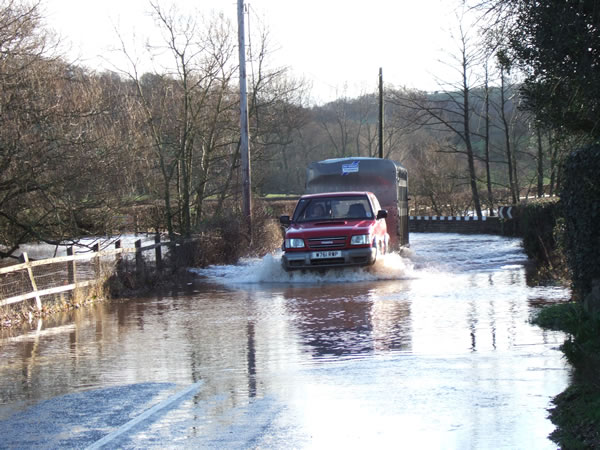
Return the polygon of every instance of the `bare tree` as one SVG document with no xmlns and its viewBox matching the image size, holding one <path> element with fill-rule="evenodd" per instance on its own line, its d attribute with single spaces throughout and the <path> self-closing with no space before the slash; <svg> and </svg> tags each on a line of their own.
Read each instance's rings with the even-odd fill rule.
<svg viewBox="0 0 600 450">
<path fill-rule="evenodd" d="M 494 197 L 492 185 L 491 166 L 491 141 L 490 130 L 492 121 L 490 113 L 491 94 L 489 66 L 489 56 L 484 59 L 484 71 L 483 100 L 483 110 L 482 114 L 484 123 L 483 137 L 484 145 L 484 159 L 486 179 L 488 212 L 490 216 L 494 216 Z"/>
<path fill-rule="evenodd" d="M 541 127 L 538 122 L 535 128 L 537 140 L 537 151 L 536 155 L 537 165 L 537 197 L 540 198 L 544 196 L 544 149 L 542 135 L 543 135 Z"/>
<path fill-rule="evenodd" d="M 347 97 L 343 97 L 326 105 L 320 112 L 319 124 L 325 132 L 328 139 L 335 152 L 332 156 L 341 157 L 346 157 L 351 155 L 350 144 L 353 140 L 351 136 L 351 129 L 355 124 L 350 116 L 350 106 Z"/>
<path fill-rule="evenodd" d="M 500 78 L 501 83 L 500 90 L 500 105 L 498 105 L 499 113 L 501 118 L 503 131 L 505 140 L 504 145 L 508 170 L 508 177 L 510 190 L 513 204 L 517 204 L 519 200 L 519 193 L 516 166 L 516 160 L 514 152 L 512 148 L 510 135 L 511 125 L 509 122 L 507 114 L 507 104 L 510 99 L 506 97 L 508 88 L 506 81 L 507 79 L 507 63 L 501 55 L 499 58 Z"/>
<path fill-rule="evenodd" d="M 111 227 L 109 220 L 114 214 L 106 213 L 115 207 L 119 197 L 108 181 L 110 170 L 114 168 L 115 150 L 104 138 L 100 123 L 110 114 L 110 103 L 96 78 L 84 70 L 67 64 L 54 51 L 54 42 L 41 26 L 41 17 L 38 4 L 27 5 L 11 1 L 0 2 L 0 167 L 0 256 L 11 256 L 22 243 L 37 240 L 57 244 L 83 234 L 100 232 Z"/>
<path fill-rule="evenodd" d="M 271 67 L 270 62 L 270 45 L 268 28 L 254 26 L 249 41 L 247 62 L 249 66 L 249 113 L 250 141 L 253 172 L 253 191 L 260 192 L 265 184 L 271 185 L 269 178 L 275 176 L 272 165 L 283 164 L 285 174 L 289 170 L 290 148 L 298 130 L 307 121 L 307 114 L 302 106 L 307 95 L 306 84 L 303 80 L 290 78 L 287 67 Z M 227 145 L 228 151 L 219 162 L 219 176 L 215 177 L 212 189 L 219 199 L 214 211 L 214 215 L 221 215 L 227 198 L 236 197 L 241 190 L 238 183 L 240 170 L 240 148 L 237 110 L 231 122 L 236 128 L 230 133 L 232 138 Z M 235 108 L 239 107 L 235 96 Z"/>
<path fill-rule="evenodd" d="M 202 24 L 190 17 L 179 15 L 175 9 L 166 11 L 157 3 L 151 3 L 152 13 L 164 39 L 163 46 L 148 46 L 149 53 L 155 56 L 166 50 L 172 59 L 171 70 L 166 70 L 161 74 L 140 76 L 136 63 L 123 44 L 123 52 L 129 57 L 130 69 L 123 71 L 136 87 L 137 108 L 141 130 L 145 132 L 161 172 L 167 227 L 170 235 L 174 235 L 176 218 L 182 235 L 189 235 L 202 216 L 202 209 L 206 188 L 210 180 L 214 153 L 217 149 L 226 148 L 232 137 L 223 137 L 223 129 L 230 129 L 230 113 L 237 101 L 232 96 L 230 82 L 237 66 L 231 61 L 236 49 L 230 24 L 221 16 L 214 17 Z"/>
<path fill-rule="evenodd" d="M 482 216 L 476 169 L 471 121 L 474 114 L 471 102 L 472 92 L 474 88 L 478 86 L 473 80 L 475 69 L 480 66 L 482 56 L 480 49 L 473 41 L 467 29 L 459 22 L 456 40 L 458 46 L 457 53 L 453 57 L 454 64 L 452 67 L 457 74 L 458 82 L 449 84 L 453 89 L 434 95 L 427 95 L 423 93 L 412 93 L 408 95 L 395 96 L 390 100 L 402 106 L 408 111 L 412 111 L 413 123 L 431 130 L 444 136 L 446 143 L 444 151 L 464 155 L 467 163 L 467 179 L 470 187 L 474 208 L 478 217 Z"/>
<path fill-rule="evenodd" d="M 407 163 L 412 167 L 411 176 L 411 195 L 414 201 L 414 215 L 447 215 L 464 214 L 468 209 L 471 203 L 467 188 L 462 180 L 462 171 L 461 164 L 456 155 L 442 151 L 438 143 L 422 133 L 413 135 L 413 150 Z"/>
</svg>

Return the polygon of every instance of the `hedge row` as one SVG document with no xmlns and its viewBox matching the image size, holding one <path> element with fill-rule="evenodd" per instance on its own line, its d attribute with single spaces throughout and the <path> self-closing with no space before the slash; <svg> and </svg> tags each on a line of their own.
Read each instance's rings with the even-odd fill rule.
<svg viewBox="0 0 600 450">
<path fill-rule="evenodd" d="M 519 207 L 519 215 L 520 227 L 523 238 L 523 244 L 524 250 L 528 256 L 542 266 L 554 266 L 558 259 L 560 259 L 564 251 L 562 246 L 564 221 L 563 216 L 563 210 L 559 201 L 554 199 L 550 201 L 538 201 L 528 203 Z"/>
<path fill-rule="evenodd" d="M 572 273 L 572 282 L 573 292 L 576 298 L 581 299 L 591 291 L 593 279 L 600 279 L 600 145 L 596 144 L 589 147 L 571 153 L 567 158 L 564 165 L 564 174 L 561 198 L 565 219 L 567 246 L 569 250 L 567 254 L 569 266 Z"/>
</svg>

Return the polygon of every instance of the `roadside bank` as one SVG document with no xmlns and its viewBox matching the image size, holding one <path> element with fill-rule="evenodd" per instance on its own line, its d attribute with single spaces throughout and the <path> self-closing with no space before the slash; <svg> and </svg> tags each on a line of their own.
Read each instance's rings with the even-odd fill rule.
<svg viewBox="0 0 600 450">
<path fill-rule="evenodd" d="M 574 369 L 571 386 L 554 398 L 550 418 L 557 428 L 549 437 L 563 449 L 600 448 L 600 229 L 597 224 L 600 219 L 600 186 L 597 182 L 597 174 L 600 169 L 600 145 L 593 145 L 572 152 L 563 163 L 563 179 L 559 201 L 551 202 L 541 201 L 526 205 L 521 216 L 523 229 L 523 245 L 526 252 L 538 265 L 538 280 L 554 280 L 571 286 L 573 302 L 551 306 L 541 310 L 534 322 L 544 328 L 564 331 L 567 335 L 561 349 Z"/>
<path fill-rule="evenodd" d="M 562 331 L 568 334 L 567 338 L 560 348 L 574 369 L 572 384 L 553 400 L 554 407 L 550 411 L 550 418 L 557 428 L 549 437 L 563 449 L 600 448 L 600 316 L 592 316 L 585 312 L 579 303 L 566 303 L 543 308 L 533 322 L 543 328 Z"/>
</svg>

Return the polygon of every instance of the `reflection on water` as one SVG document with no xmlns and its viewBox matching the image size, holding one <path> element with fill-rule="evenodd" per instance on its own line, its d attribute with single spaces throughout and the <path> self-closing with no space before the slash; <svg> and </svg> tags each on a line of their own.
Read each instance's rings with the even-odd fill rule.
<svg viewBox="0 0 600 450">
<path fill-rule="evenodd" d="M 496 439 L 503 439 L 508 447 L 534 439 L 544 439 L 552 429 L 545 417 L 549 399 L 566 387 L 568 372 L 556 348 L 564 339 L 560 333 L 543 331 L 527 322 L 530 315 L 538 305 L 567 300 L 570 292 L 562 288 L 528 287 L 525 281 L 524 257 L 518 240 L 487 236 L 429 235 L 412 234 L 412 249 L 403 257 L 391 254 L 371 268 L 331 271 L 324 273 L 284 273 L 277 255 L 232 266 L 220 266 L 198 271 L 201 278 L 195 284 L 170 294 L 98 305 L 36 325 L 28 333 L 0 340 L 0 421 L 42 400 L 87 389 L 146 382 L 185 384 L 203 380 L 203 388 L 195 399 L 196 409 L 186 419 L 195 422 L 193 434 L 201 441 L 244 420 L 239 414 L 260 399 L 270 399 L 268 410 L 275 415 L 272 444 L 294 438 L 300 447 L 307 443 L 329 445 L 338 425 L 350 436 L 389 437 L 391 427 L 403 422 L 404 436 L 451 443 L 445 447 L 465 446 L 485 447 Z M 349 433 L 348 425 L 358 427 Z"/>
<path fill-rule="evenodd" d="M 299 336 L 305 347 L 309 348 L 315 358 L 336 358 L 341 356 L 356 357 L 371 354 L 376 351 L 401 350 L 410 350 L 411 333 L 410 302 L 398 298 L 386 300 L 376 285 L 327 284 L 319 287 L 294 286 L 285 289 L 282 293 L 287 300 L 286 305 L 288 313 L 294 316 Z M 400 293 L 406 283 L 401 281 L 396 286 Z"/>
</svg>

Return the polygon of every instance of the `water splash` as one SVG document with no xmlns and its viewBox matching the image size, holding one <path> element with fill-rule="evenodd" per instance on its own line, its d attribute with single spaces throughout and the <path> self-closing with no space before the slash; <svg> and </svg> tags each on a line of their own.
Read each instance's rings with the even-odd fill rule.
<svg viewBox="0 0 600 450">
<path fill-rule="evenodd" d="M 319 271 L 298 271 L 286 272 L 281 266 L 281 252 L 267 255 L 261 259 L 257 258 L 242 260 L 238 265 L 213 266 L 203 269 L 193 269 L 197 274 L 222 284 L 292 283 L 296 284 L 345 283 L 366 281 L 421 280 L 428 284 L 455 283 L 458 278 L 481 274 L 501 273 L 506 274 L 524 271 L 523 266 L 527 259 L 518 239 L 495 236 L 480 236 L 476 237 L 450 234 L 424 234 L 411 235 L 411 248 L 405 248 L 399 253 L 391 253 L 379 258 L 373 266 L 330 269 Z M 444 249 L 441 253 L 440 246 Z"/>
<path fill-rule="evenodd" d="M 327 269 L 311 271 L 293 271 L 287 272 L 282 268 L 281 253 L 267 255 L 262 258 L 250 258 L 242 260 L 238 265 L 209 266 L 203 269 L 191 269 L 194 273 L 220 283 L 233 284 L 288 283 L 305 283 L 309 284 L 322 283 L 339 283 L 386 280 L 409 279 L 414 277 L 414 263 L 408 258 L 395 253 L 388 254 L 378 258 L 374 266 L 364 267 L 354 267 Z"/>
</svg>

